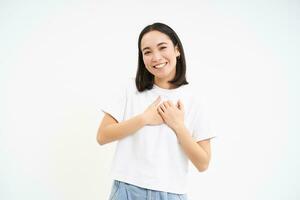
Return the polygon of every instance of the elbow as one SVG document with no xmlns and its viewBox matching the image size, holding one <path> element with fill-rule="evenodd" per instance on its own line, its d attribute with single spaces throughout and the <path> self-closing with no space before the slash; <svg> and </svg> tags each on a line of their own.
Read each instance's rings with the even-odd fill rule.
<svg viewBox="0 0 300 200">
<path fill-rule="evenodd" d="M 200 165 L 202 166 L 198 166 L 197 168 L 199 172 L 203 172 L 207 170 L 208 169 L 208 165 Z"/>
<path fill-rule="evenodd" d="M 98 144 L 102 145 L 100 146 L 107 144 L 107 141 L 103 138 L 103 134 L 102 134 L 99 132 L 98 131 L 97 138 L 96 137 Z"/>
<path fill-rule="evenodd" d="M 203 172 L 207 170 L 209 166 L 209 161 L 207 161 L 207 162 L 199 164 L 197 167 L 197 168 L 199 172 Z"/>
<path fill-rule="evenodd" d="M 97 138 L 97 140 L 98 144 L 102 146 L 102 145 L 106 144 L 104 141 Z"/>
</svg>

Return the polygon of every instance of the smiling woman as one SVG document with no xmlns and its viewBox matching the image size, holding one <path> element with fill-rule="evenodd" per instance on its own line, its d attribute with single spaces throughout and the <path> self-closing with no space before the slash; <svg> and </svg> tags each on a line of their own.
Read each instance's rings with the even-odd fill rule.
<svg viewBox="0 0 300 200">
<path fill-rule="evenodd" d="M 180 54 L 178 46 L 174 46 L 172 42 L 168 36 L 158 31 L 150 31 L 144 35 L 141 41 L 141 46 L 143 50 L 143 60 L 145 65 L 147 69 L 154 77 L 154 82 L 163 88 L 171 88 L 171 84 L 167 81 L 174 78 L 176 73 L 176 59 Z M 164 85 L 165 82 L 168 85 Z"/>
<path fill-rule="evenodd" d="M 154 83 L 160 86 L 160 87 L 168 89 L 175 88 L 188 83 L 185 76 L 186 72 L 186 68 L 184 52 L 183 47 L 180 40 L 175 31 L 168 26 L 160 23 L 156 23 L 151 25 L 144 28 L 139 37 L 138 42 L 138 56 L 139 54 L 138 63 L 138 68 L 136 78 L 136 84 L 139 91 L 142 91 L 146 89 L 151 89 L 153 84 Z"/>
<path fill-rule="evenodd" d="M 114 141 L 118 141 L 111 172 L 114 180 L 111 194 L 109 199 L 122 200 L 151 200 L 154 195 L 156 200 L 187 199 L 187 183 L 188 161 L 192 162 L 199 172 L 205 171 L 208 167 L 211 155 L 210 144 L 210 139 L 215 136 L 211 129 L 200 99 L 193 97 L 195 92 L 190 86 L 186 79 L 186 67 L 183 47 L 175 31 L 165 24 L 155 23 L 144 28 L 140 34 L 138 42 L 138 66 L 136 78 L 131 80 L 125 88 L 124 92 L 112 97 L 109 105 L 105 105 L 101 108 L 105 114 L 99 127 L 97 137 L 99 144 L 103 145 Z"/>
</svg>

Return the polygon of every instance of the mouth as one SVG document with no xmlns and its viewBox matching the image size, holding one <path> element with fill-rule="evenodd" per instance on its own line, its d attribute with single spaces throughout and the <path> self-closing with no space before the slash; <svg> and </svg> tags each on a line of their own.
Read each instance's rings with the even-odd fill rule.
<svg viewBox="0 0 300 200">
<path fill-rule="evenodd" d="M 163 63 L 153 66 L 155 69 L 159 69 L 164 67 L 167 63 L 166 61 L 165 63 Z"/>
</svg>

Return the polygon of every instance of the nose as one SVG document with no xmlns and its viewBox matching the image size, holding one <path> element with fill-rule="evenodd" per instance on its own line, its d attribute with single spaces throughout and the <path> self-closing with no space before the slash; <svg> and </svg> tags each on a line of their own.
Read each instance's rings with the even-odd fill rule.
<svg viewBox="0 0 300 200">
<path fill-rule="evenodd" d="M 157 61 L 161 60 L 162 57 L 160 53 L 158 52 L 153 52 L 152 56 L 153 54 L 152 59 L 152 61 L 156 62 Z"/>
</svg>

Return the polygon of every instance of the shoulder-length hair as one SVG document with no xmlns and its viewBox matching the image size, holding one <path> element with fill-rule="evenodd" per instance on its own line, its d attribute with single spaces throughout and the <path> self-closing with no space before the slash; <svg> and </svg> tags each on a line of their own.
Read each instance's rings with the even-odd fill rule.
<svg viewBox="0 0 300 200">
<path fill-rule="evenodd" d="M 167 25 L 162 23 L 153 23 L 153 24 L 146 26 L 141 32 L 138 39 L 138 66 L 135 80 L 137 89 L 141 92 L 147 89 L 151 89 L 153 88 L 154 80 L 154 75 L 153 75 L 147 70 L 143 61 L 143 56 L 141 48 L 141 41 L 144 35 L 149 32 L 152 31 L 158 31 L 165 34 L 169 37 L 173 44 L 173 45 L 178 47 L 180 54 L 181 55 L 177 57 L 176 62 L 176 73 L 174 79 L 168 82 L 178 87 L 182 85 L 188 84 L 187 80 L 186 79 L 186 64 L 184 52 L 182 44 L 178 36 L 174 30 Z"/>
</svg>

